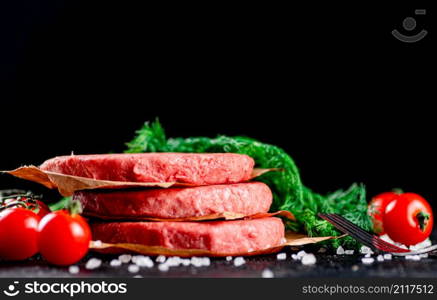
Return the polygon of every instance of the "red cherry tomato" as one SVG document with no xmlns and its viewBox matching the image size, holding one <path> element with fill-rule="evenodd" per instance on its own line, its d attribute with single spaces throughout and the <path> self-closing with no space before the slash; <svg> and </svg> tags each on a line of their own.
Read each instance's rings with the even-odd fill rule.
<svg viewBox="0 0 437 300">
<path fill-rule="evenodd" d="M 88 224 L 79 214 L 69 214 L 69 212 L 65 210 L 60 210 L 47 215 L 41 220 L 38 228 L 39 232 L 38 244 L 41 255 L 49 262 L 56 265 L 69 265 L 77 262 L 86 255 L 91 239 L 91 232 Z"/>
<path fill-rule="evenodd" d="M 37 214 L 42 218 L 46 215 L 50 213 L 51 211 L 49 207 L 44 202 L 37 200 L 37 204 L 38 206 L 37 210 L 38 210 Z"/>
<path fill-rule="evenodd" d="M 399 193 L 393 192 L 385 192 L 373 197 L 368 207 L 368 213 L 372 220 L 373 226 L 373 230 L 376 234 L 383 235 L 385 232 L 383 224 L 383 218 L 385 211 L 387 205 L 394 199 L 399 196 Z"/>
<path fill-rule="evenodd" d="M 423 241 L 431 234 L 433 226 L 433 215 L 431 207 L 427 201 L 424 198 L 417 194 L 411 193 L 403 193 L 387 205 L 383 219 L 384 227 L 386 232 L 392 240 L 407 245 L 414 245 Z"/>
<path fill-rule="evenodd" d="M 28 209 L 16 207 L 17 208 L 9 208 L 0 212 L 0 257 L 7 260 L 21 260 L 26 259 L 34 255 L 38 252 L 37 242 L 38 238 L 38 233 L 37 229 L 40 218 L 38 215 Z"/>
</svg>

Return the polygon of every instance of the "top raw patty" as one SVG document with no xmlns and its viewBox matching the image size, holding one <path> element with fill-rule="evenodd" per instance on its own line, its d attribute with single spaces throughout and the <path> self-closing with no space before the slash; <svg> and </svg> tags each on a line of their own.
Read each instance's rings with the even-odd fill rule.
<svg viewBox="0 0 437 300">
<path fill-rule="evenodd" d="M 231 153 L 213 153 L 209 154 L 185 153 L 140 153 L 138 154 L 105 154 L 60 156 L 47 160 L 40 166 L 42 170 L 77 176 L 103 180 L 138 182 L 175 182 L 202 185 L 237 183 L 249 180 L 253 171 L 254 161 L 250 156 Z"/>
</svg>

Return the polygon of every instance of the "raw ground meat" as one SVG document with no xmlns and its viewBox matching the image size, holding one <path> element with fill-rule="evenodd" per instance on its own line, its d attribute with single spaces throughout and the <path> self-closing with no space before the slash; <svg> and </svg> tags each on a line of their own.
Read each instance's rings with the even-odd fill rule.
<svg viewBox="0 0 437 300">
<path fill-rule="evenodd" d="M 186 188 L 176 188 L 160 189 L 109 191 L 82 191 L 74 193 L 74 199 L 79 200 L 81 202 L 85 215 L 111 217 L 137 217 L 172 218 L 180 218 L 197 217 L 228 212 L 238 213 L 246 215 L 250 215 L 268 212 L 272 202 L 272 194 L 270 189 L 266 184 L 259 182 L 244 183 L 225 185 L 215 185 Z"/>
<path fill-rule="evenodd" d="M 273 217 L 259 219 L 228 221 L 196 222 L 123 222 L 97 223 L 91 224 L 93 239 L 108 243 L 129 243 L 140 244 L 150 246 L 159 246 L 171 249 L 196 249 L 205 250 L 223 255 L 240 255 L 273 247 L 278 246 L 282 243 L 284 236 L 284 226 L 280 218 Z"/>
<path fill-rule="evenodd" d="M 43 170 L 77 176 L 103 180 L 138 182 L 178 182 L 199 185 L 223 184 L 244 182 L 250 179 L 254 165 L 254 160 L 246 155 L 227 153 L 198 154 L 194 153 L 141 153 L 137 154 L 107 154 L 59 156 L 46 161 L 39 167 Z"/>
</svg>

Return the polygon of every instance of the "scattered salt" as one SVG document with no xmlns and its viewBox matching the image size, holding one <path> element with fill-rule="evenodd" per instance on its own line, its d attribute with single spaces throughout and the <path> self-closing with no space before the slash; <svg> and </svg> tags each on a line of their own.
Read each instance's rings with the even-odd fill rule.
<svg viewBox="0 0 437 300">
<path fill-rule="evenodd" d="M 241 266 L 245 264 L 245 259 L 242 257 L 236 257 L 234 260 L 234 266 L 238 267 Z"/>
<path fill-rule="evenodd" d="M 353 255 L 354 254 L 354 250 L 345 250 L 345 254 L 348 255 Z"/>
<path fill-rule="evenodd" d="M 132 255 L 128 254 L 123 254 L 119 256 L 118 259 L 123 263 L 129 263 L 131 261 L 132 257 Z"/>
<path fill-rule="evenodd" d="M 96 258 L 92 258 L 88 260 L 85 266 L 85 268 L 91 270 L 99 268 L 101 266 L 102 262 L 100 259 Z"/>
<path fill-rule="evenodd" d="M 286 258 L 286 253 L 281 253 L 277 254 L 277 260 L 285 260 Z"/>
<path fill-rule="evenodd" d="M 314 254 L 310 253 L 311 254 L 305 254 L 302 258 L 301 260 L 303 265 L 312 265 L 316 263 L 316 258 Z"/>
<path fill-rule="evenodd" d="M 300 259 L 296 254 L 292 254 L 291 257 L 293 260 L 299 260 Z"/>
<path fill-rule="evenodd" d="M 378 262 L 380 262 L 384 261 L 384 259 L 383 255 L 378 255 L 376 259 L 377 259 Z"/>
<path fill-rule="evenodd" d="M 226 256 L 226 261 L 230 261 L 234 258 L 232 256 Z"/>
<path fill-rule="evenodd" d="M 115 267 L 121 266 L 122 262 L 120 260 L 116 259 L 112 259 L 110 262 L 110 266 Z"/>
<path fill-rule="evenodd" d="M 134 264 L 130 264 L 128 267 L 128 271 L 131 273 L 137 273 L 140 269 L 140 267 L 138 265 Z"/>
<path fill-rule="evenodd" d="M 345 251 L 343 247 L 341 246 L 339 246 L 336 251 L 336 254 L 339 255 L 344 255 L 345 253 Z"/>
<path fill-rule="evenodd" d="M 367 264 L 372 264 L 374 262 L 374 258 L 370 257 L 366 257 L 361 259 L 362 261 L 362 263 Z"/>
<path fill-rule="evenodd" d="M 80 270 L 78 266 L 74 265 L 70 265 L 68 271 L 69 269 L 69 273 L 74 274 L 78 274 Z"/>
<path fill-rule="evenodd" d="M 135 256 L 132 258 L 132 262 L 136 265 L 140 267 L 143 267 L 152 268 L 154 265 L 153 261 L 148 257 L 141 255 L 137 256 Z"/>
<path fill-rule="evenodd" d="M 269 269 L 264 269 L 262 272 L 261 276 L 263 277 L 261 278 L 272 278 L 274 277 L 274 273 Z"/>
</svg>

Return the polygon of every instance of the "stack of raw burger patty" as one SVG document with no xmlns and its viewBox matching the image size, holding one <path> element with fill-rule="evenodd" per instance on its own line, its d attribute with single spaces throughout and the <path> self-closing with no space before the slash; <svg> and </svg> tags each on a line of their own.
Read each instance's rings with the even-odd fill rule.
<svg viewBox="0 0 437 300">
<path fill-rule="evenodd" d="M 179 219 L 194 219 L 216 214 L 231 213 L 243 214 L 247 216 L 267 212 L 272 202 L 272 194 L 268 186 L 260 182 L 249 182 L 255 162 L 249 156 L 229 153 L 206 154 L 184 153 L 145 153 L 135 154 L 78 155 L 56 157 L 45 162 L 40 166 L 42 170 L 102 180 L 134 182 L 176 182 L 190 185 L 185 187 L 114 190 L 93 190 L 76 192 L 73 197 L 82 203 L 84 215 L 95 217 L 100 220 L 91 223 L 93 239 L 108 243 L 130 243 L 151 246 L 160 246 L 172 250 L 192 249 L 203 250 L 217 256 L 250 254 L 250 252 L 261 251 L 281 244 L 284 237 L 284 227 L 281 219 L 274 217 L 254 218 L 245 220 L 183 221 Z M 152 217 L 161 221 L 149 221 Z"/>
</svg>

